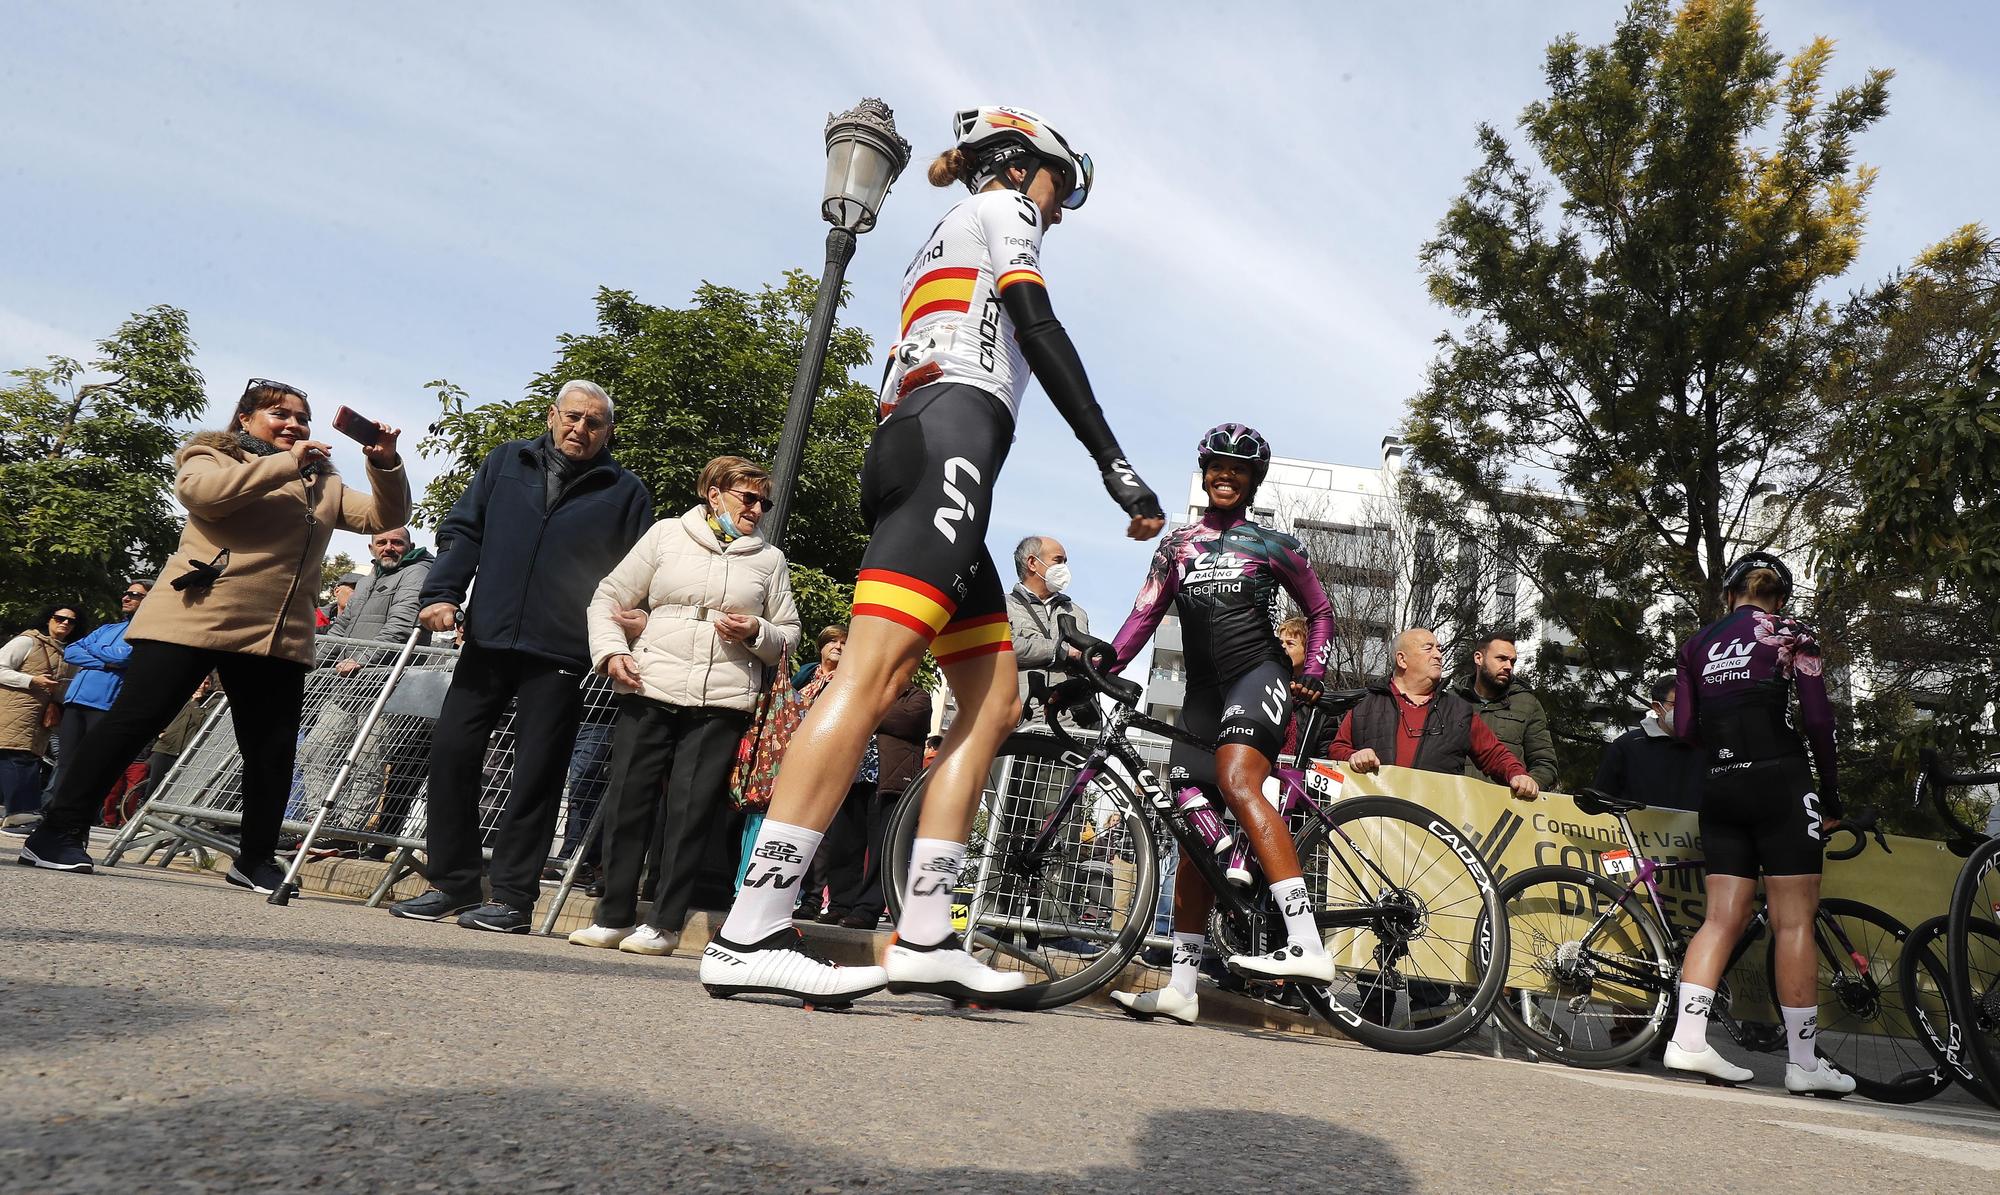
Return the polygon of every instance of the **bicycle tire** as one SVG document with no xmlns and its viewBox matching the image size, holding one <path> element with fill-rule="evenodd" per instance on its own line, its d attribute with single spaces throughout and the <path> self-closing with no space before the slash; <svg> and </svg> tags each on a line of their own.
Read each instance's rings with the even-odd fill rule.
<svg viewBox="0 0 2000 1195">
<path fill-rule="evenodd" d="M 1664 1033 L 1673 1002 L 1678 969 L 1663 930 L 1638 896 L 1606 877 L 1574 866 L 1549 865 L 1529 868 L 1507 878 L 1498 888 L 1509 944 L 1502 998 L 1495 1004 L 1495 1015 L 1508 1032 L 1529 1049 L 1570 1066 L 1592 1069 L 1618 1066 L 1646 1053 Z M 1597 918 L 1614 908 L 1616 912 L 1593 933 Z"/>
<path fill-rule="evenodd" d="M 2000 953 L 1973 941 L 1985 937 L 1972 929 L 1975 923 L 2000 919 L 2000 838 L 1986 840 L 1967 858 L 1954 885 L 1947 922 L 1948 987 L 1953 1020 L 1961 1029 L 1961 1039 L 1971 1065 L 1985 1089 L 1988 1101 L 2000 1108 Z"/>
<path fill-rule="evenodd" d="M 1930 1099 L 1949 1086 L 1949 1079 L 1934 1064 L 1919 1040 L 1922 1035 L 1907 1024 L 1906 1003 L 1898 981 L 1899 963 L 1910 931 L 1898 920 L 1874 906 L 1839 898 L 1822 898 L 1819 916 L 1839 919 L 1853 948 L 1868 964 L 1857 974 L 1844 968 L 1831 975 L 1823 953 L 1816 959 L 1818 1020 L 1814 1050 L 1854 1079 L 1856 1093 L 1881 1103 L 1908 1104 Z M 1776 934 L 1767 943 L 1766 963 L 1776 994 Z M 1816 919 L 1815 938 L 1826 931 Z"/>
<path fill-rule="evenodd" d="M 1067 813 L 1054 851 L 1041 859 L 1028 859 L 1024 847 L 1071 784 L 1081 759 L 1043 731 L 1013 733 L 995 754 L 974 818 L 960 887 L 967 890 L 967 925 L 961 934 L 967 950 L 998 969 L 1027 971 L 1032 982 L 1005 998 L 1006 1007 L 1041 1011 L 1075 1002 L 1115 980 L 1143 946 L 1158 900 L 1158 861 L 1150 819 L 1130 786 L 1116 773 L 1100 768 L 1082 798 Z M 927 769 L 915 779 L 893 809 L 886 831 L 884 885 L 892 915 L 901 918 L 903 877 L 907 875 L 920 812 L 931 774 Z M 1099 798 L 1109 798 L 1121 814 L 1119 829 L 1108 835 L 1081 833 Z M 1094 903 L 1092 897 L 1107 893 L 1111 899 Z"/>
<path fill-rule="evenodd" d="M 1340 962 L 1333 985 L 1299 984 L 1298 990 L 1315 1012 L 1352 1038 L 1381 1051 L 1426 1054 L 1455 1044 L 1484 1024 L 1501 989 L 1506 928 L 1492 874 L 1462 833 L 1445 819 L 1401 798 L 1374 796 L 1341 801 L 1326 812 L 1360 846 L 1360 854 L 1332 835 L 1318 818 L 1311 819 L 1295 843 L 1320 922 L 1361 906 L 1396 910 L 1377 916 L 1366 926 L 1328 926 L 1322 931 L 1328 948 Z M 1389 879 L 1385 887 L 1363 862 L 1370 859 Z"/>
<path fill-rule="evenodd" d="M 1941 954 L 1947 932 L 1949 914 L 1939 914 L 1912 927 L 1899 964 L 1899 981 L 1910 1020 L 1918 1032 L 1918 1040 L 1947 1077 L 1984 1102 L 1995 1102 L 1962 1048 L 1962 1032 L 1950 1009 L 1948 967 Z M 1996 954 L 2000 956 L 2000 928 L 1976 919 L 1969 926 L 1975 935 L 1992 937 Z"/>
</svg>

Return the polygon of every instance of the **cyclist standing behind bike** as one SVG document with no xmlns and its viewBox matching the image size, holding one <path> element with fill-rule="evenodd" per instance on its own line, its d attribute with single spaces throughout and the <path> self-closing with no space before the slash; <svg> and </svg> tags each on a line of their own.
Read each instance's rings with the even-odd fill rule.
<svg viewBox="0 0 2000 1195">
<path fill-rule="evenodd" d="M 1176 743 L 1171 752 L 1168 783 L 1176 793 L 1192 785 L 1221 796 L 1249 839 L 1286 921 L 1288 944 L 1269 955 L 1231 957 L 1231 968 L 1261 978 L 1307 978 L 1330 983 L 1334 967 L 1316 924 L 1288 827 L 1261 793 L 1284 739 L 1293 693 L 1310 702 L 1320 694 L 1334 623 L 1331 606 L 1298 540 L 1249 521 L 1245 512 L 1268 470 L 1272 449 L 1255 430 L 1233 423 L 1212 428 L 1199 442 L 1198 459 L 1210 505 L 1200 521 L 1172 532 L 1157 550 L 1133 610 L 1114 639 L 1117 672 L 1150 638 L 1171 604 L 1181 619 L 1188 670 L 1187 693 L 1179 720 L 1183 729 L 1218 744 L 1213 755 Z M 1175 871 L 1173 967 L 1169 987 L 1138 995 L 1114 991 L 1111 997 L 1135 1016 L 1192 1023 L 1197 1017 L 1196 978 L 1215 896 L 1198 869 L 1184 864 Z M 1308 621 L 1304 660 L 1297 679 L 1272 624 L 1272 607 L 1280 586 L 1294 598 Z"/>
<path fill-rule="evenodd" d="M 1832 712 L 1827 696 L 1818 641 L 1806 624 L 1781 613 L 1794 588 L 1789 568 L 1769 552 L 1752 552 L 1733 562 L 1721 580 L 1729 613 L 1691 638 L 1678 653 L 1673 732 L 1701 749 L 1705 767 L 1699 823 L 1707 872 L 1704 922 L 1689 946 L 1678 992 L 1679 1019 L 1663 1060 L 1669 1068 L 1697 1073 L 1727 1084 L 1748 1081 L 1753 1072 L 1726 1062 L 1706 1041 L 1710 1009 L 1728 960 L 1754 914 L 1758 875 L 1763 873 L 1775 943 L 1773 987 L 1787 1029 L 1786 1089 L 1794 1094 L 1851 1092 L 1856 1084 L 1815 1052 L 1817 965 L 1812 929 L 1819 903 L 1824 836 L 1839 815 Z M 1796 689 L 1804 740 L 1788 719 L 1789 696 Z"/>
<path fill-rule="evenodd" d="M 928 176 L 935 187 L 963 184 L 971 192 L 926 236 L 905 274 L 900 328 L 881 394 L 881 415 L 860 476 L 863 508 L 871 527 L 841 666 L 791 741 L 737 900 L 704 954 L 699 978 L 713 996 L 766 992 L 838 1004 L 879 989 L 928 992 L 958 999 L 993 996 L 1024 986 L 1022 974 L 996 972 L 963 950 L 951 924 L 951 904 L 977 799 L 998 744 L 1015 728 L 1020 704 L 1003 588 L 985 544 L 994 487 L 1014 435 L 1016 411 L 1031 371 L 1096 463 L 1106 488 L 1129 517 L 1128 536 L 1150 540 L 1165 522 L 1157 497 L 1131 470 L 1097 403 L 1074 346 L 1054 315 L 1038 262 L 1042 235 L 1088 197 L 1093 166 L 1043 120 L 1023 108 L 982 107 L 954 115 L 954 146 L 934 160 Z M 793 894 L 876 729 L 929 650 L 935 655 L 960 707 L 932 768 L 896 938 L 880 967 L 837 967 L 805 954 L 791 920 Z"/>
</svg>

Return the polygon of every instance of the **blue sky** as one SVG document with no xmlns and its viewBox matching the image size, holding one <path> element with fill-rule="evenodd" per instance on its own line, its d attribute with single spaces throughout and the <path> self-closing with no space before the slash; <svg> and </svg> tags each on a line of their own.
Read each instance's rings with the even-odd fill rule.
<svg viewBox="0 0 2000 1195">
<path fill-rule="evenodd" d="M 1368 464 L 1397 422 L 1448 319 L 1424 298 L 1415 256 L 1472 164 L 1475 123 L 1507 127 L 1540 89 L 1541 49 L 1563 31 L 1607 39 L 1615 5 L 1568 3 L 1020 6 L 981 10 L 936 5 L 116 4 L 11 6 L 1 64 L 10 111 L 0 130 L 0 370 L 87 351 L 129 312 L 160 302 L 188 309 L 219 417 L 251 373 L 291 379 L 311 392 L 324 423 L 342 402 L 416 432 L 435 412 L 422 383 L 447 376 L 483 400 L 513 398 L 551 358 L 558 333 L 588 330 L 599 284 L 681 304 L 702 279 L 751 289 L 791 266 L 817 267 L 824 227 L 816 217 L 824 116 L 870 94 L 890 102 L 917 155 L 855 259 L 848 319 L 882 339 L 893 334 L 900 266 L 958 192 L 933 191 L 920 176 L 957 107 L 994 101 L 1037 108 L 1098 161 L 1098 192 L 1044 246 L 1050 289 L 1129 455 L 1162 495 L 1179 495 L 1199 431 L 1226 418 L 1259 425 L 1284 455 Z M 2000 23 L 1985 4 L 1766 3 L 1765 27 L 1787 53 L 1818 33 L 1838 40 L 1832 82 L 1855 82 L 1870 65 L 1895 68 L 1890 117 L 1860 142 L 1859 158 L 1881 168 L 1857 284 L 1884 274 L 1961 223 L 1994 220 L 2000 165 L 1983 148 L 2000 122 L 2000 88 L 1986 59 Z M 1146 549 L 1118 539 L 1123 521 L 1046 399 L 1032 393 L 999 492 L 991 540 L 996 559 L 1029 530 L 1057 533 L 1072 549 L 1079 599 L 1109 628 L 1137 590 Z M 340 443 L 342 467 L 358 472 L 359 454 Z"/>
</svg>

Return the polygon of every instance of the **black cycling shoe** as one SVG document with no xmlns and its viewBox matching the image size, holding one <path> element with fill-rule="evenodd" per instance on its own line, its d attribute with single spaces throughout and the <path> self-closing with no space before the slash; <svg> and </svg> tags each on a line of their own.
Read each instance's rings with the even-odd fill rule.
<svg viewBox="0 0 2000 1195">
<path fill-rule="evenodd" d="M 433 889 L 416 897 L 392 903 L 389 910 L 393 917 L 436 922 L 481 906 L 478 897 L 467 898 L 455 896 Z"/>
<path fill-rule="evenodd" d="M 531 918 L 529 913 L 500 901 L 490 901 L 459 916 L 458 923 L 461 927 L 504 933 L 529 933 Z"/>
<path fill-rule="evenodd" d="M 271 859 L 245 869 L 239 860 L 227 870 L 224 877 L 229 884 L 263 894 L 271 894 L 284 882 L 285 872 Z"/>
</svg>

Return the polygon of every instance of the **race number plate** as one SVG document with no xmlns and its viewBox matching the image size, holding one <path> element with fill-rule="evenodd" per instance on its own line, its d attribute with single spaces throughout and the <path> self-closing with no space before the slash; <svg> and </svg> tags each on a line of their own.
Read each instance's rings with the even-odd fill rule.
<svg viewBox="0 0 2000 1195">
<path fill-rule="evenodd" d="M 1630 874 L 1635 870 L 1631 850 L 1615 850 L 1601 853 L 1600 859 L 1604 873 L 1608 875 L 1619 875 Z"/>
<path fill-rule="evenodd" d="M 1313 761 L 1304 775 L 1308 791 L 1331 800 L 1338 799 L 1344 783 L 1344 774 L 1332 764 L 1324 761 Z"/>
</svg>

